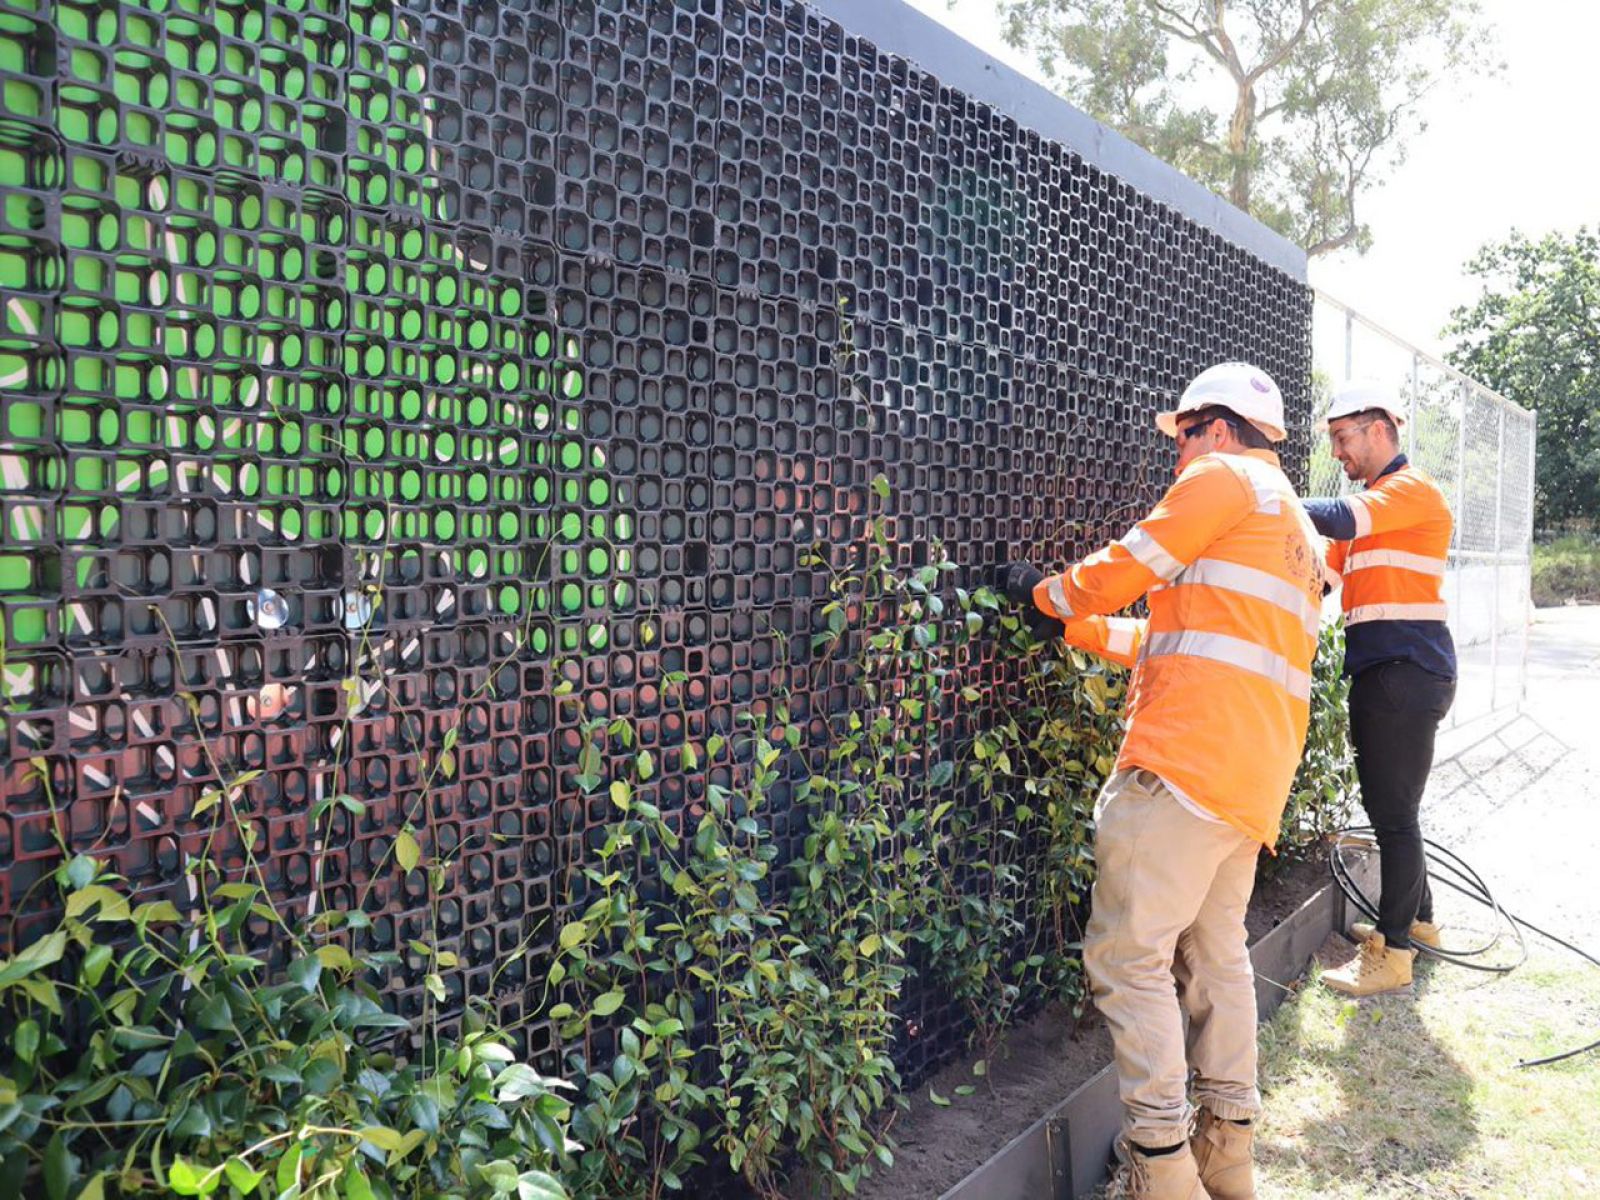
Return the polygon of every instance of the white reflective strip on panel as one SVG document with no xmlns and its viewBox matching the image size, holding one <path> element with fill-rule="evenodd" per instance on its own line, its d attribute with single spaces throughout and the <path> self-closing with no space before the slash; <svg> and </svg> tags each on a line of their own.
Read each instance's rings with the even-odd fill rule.
<svg viewBox="0 0 1600 1200">
<path fill-rule="evenodd" d="M 1344 569 L 1346 574 L 1365 569 L 1388 566 L 1434 576 L 1443 577 L 1446 573 L 1447 561 L 1443 558 L 1397 550 L 1379 549 L 1363 551 L 1352 555 L 1347 559 Z"/>
<path fill-rule="evenodd" d="M 1231 665 L 1269 679 L 1298 699 L 1310 700 L 1311 678 L 1308 672 L 1295 668 L 1283 657 L 1260 645 L 1227 635 L 1194 631 L 1157 633 L 1146 637 L 1143 649 L 1147 657 L 1178 655 L 1202 658 Z"/>
<path fill-rule="evenodd" d="M 1131 627 L 1112 622 L 1108 627 L 1107 649 L 1110 654 L 1126 656 L 1133 652 L 1135 643 L 1134 631 Z"/>
<path fill-rule="evenodd" d="M 1047 594 L 1058 618 L 1064 621 L 1070 619 L 1073 614 L 1066 597 L 1063 582 L 1065 575 L 1056 575 L 1049 579 L 1047 585 Z"/>
<path fill-rule="evenodd" d="M 1372 517 L 1362 496 L 1358 495 L 1352 495 L 1345 498 L 1353 515 L 1355 524 L 1355 537 L 1360 538 L 1369 535 L 1372 529 Z"/>
<path fill-rule="evenodd" d="M 1163 579 L 1171 580 L 1184 569 L 1183 563 L 1173 556 L 1143 528 L 1135 526 L 1119 543 L 1139 562 Z"/>
<path fill-rule="evenodd" d="M 1346 613 L 1344 618 L 1347 626 L 1359 623 L 1383 620 L 1447 621 L 1447 606 L 1443 603 L 1391 603 L 1359 606 Z"/>
<path fill-rule="evenodd" d="M 1217 559 L 1199 559 L 1188 568 L 1174 581 L 1174 586 L 1199 585 L 1216 587 L 1251 596 L 1283 609 L 1300 620 L 1304 629 L 1313 634 L 1317 633 L 1320 612 L 1302 589 L 1289 581 L 1253 567 Z"/>
</svg>

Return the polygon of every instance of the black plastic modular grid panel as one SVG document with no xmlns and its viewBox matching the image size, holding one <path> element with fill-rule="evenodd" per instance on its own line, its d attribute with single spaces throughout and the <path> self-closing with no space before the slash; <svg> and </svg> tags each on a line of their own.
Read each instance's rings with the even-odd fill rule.
<svg viewBox="0 0 1600 1200">
<path fill-rule="evenodd" d="M 259 771 L 244 797 L 269 879 L 290 904 L 318 883 L 373 913 L 372 947 L 402 948 L 427 927 L 423 881 L 371 880 L 408 817 L 453 854 L 440 940 L 461 958 L 450 992 L 485 989 L 494 965 L 531 934 L 535 952 L 501 979 L 502 1011 L 518 1018 L 536 998 L 552 936 L 586 897 L 563 884 L 610 814 L 576 785 L 579 733 L 551 699 L 559 672 L 585 693 L 587 710 L 630 717 L 663 770 L 644 790 L 677 822 L 704 788 L 677 750 L 785 690 L 814 738 L 856 698 L 846 669 L 803 662 L 826 585 L 798 556 L 816 540 L 840 563 L 864 532 L 873 477 L 887 475 L 890 536 L 904 565 L 940 538 L 972 583 L 1009 555 L 1057 564 L 1124 530 L 1161 492 L 1175 458 L 1151 420 L 1203 366 L 1241 357 L 1268 369 L 1287 395 L 1291 475 L 1307 460 L 1310 294 L 1302 284 L 911 65 L 792 2 L 177 4 L 58 0 L 34 9 L 0 2 L 0 312 L 0 613 L 6 640 L 0 912 L 10 913 L 56 859 L 51 808 L 74 849 L 94 848 L 149 896 L 170 895 L 210 824 L 188 816 L 213 781 L 208 744 L 231 771 Z M 927 986 L 909 999 L 902 1065 L 914 1078 L 963 1048 L 960 1014 Z M 336 790 L 365 804 L 318 834 L 307 809 Z M 457 771 L 426 785 L 450 729 L 460 728 Z M 981 646 L 969 666 L 986 690 L 1012 685 Z M 662 704 L 662 676 L 684 671 L 685 713 Z M 791 848 L 804 831 L 780 802 L 771 821 Z M 375 669 L 388 686 L 352 697 L 347 678 Z M 419 1012 L 419 994 L 394 990 L 397 1011 Z M 220 855 L 237 869 L 245 848 L 224 837 Z M 533 1023 L 532 1049 L 553 1045 L 548 1024 Z M 51 917 L 22 913 L 24 940 Z"/>
</svg>

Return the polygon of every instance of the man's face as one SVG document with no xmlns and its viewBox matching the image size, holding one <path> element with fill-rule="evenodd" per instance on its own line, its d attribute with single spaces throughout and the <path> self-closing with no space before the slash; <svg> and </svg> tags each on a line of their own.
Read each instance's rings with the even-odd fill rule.
<svg viewBox="0 0 1600 1200">
<path fill-rule="evenodd" d="M 1182 414 L 1178 419 L 1176 438 L 1179 453 L 1176 472 L 1180 474 L 1194 458 L 1217 448 L 1221 440 L 1220 431 L 1225 431 L 1227 427 L 1219 418 L 1205 420 Z"/>
<path fill-rule="evenodd" d="M 1341 463 L 1348 480 L 1366 482 L 1388 462 L 1388 447 L 1379 443 L 1383 441 L 1376 422 L 1364 413 L 1331 421 L 1328 430 L 1332 455 Z M 1374 462 L 1378 457 L 1383 457 L 1383 462 Z"/>
</svg>

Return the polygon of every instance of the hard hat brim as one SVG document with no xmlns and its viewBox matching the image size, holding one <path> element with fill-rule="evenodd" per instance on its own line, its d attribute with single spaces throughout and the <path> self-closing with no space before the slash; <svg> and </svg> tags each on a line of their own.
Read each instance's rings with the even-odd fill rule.
<svg viewBox="0 0 1600 1200">
<path fill-rule="evenodd" d="M 1316 421 L 1313 426 L 1313 433 L 1326 434 L 1332 421 L 1341 420 L 1360 415 L 1365 412 L 1380 411 L 1385 413 L 1398 430 L 1404 428 L 1407 423 L 1405 414 L 1397 412 L 1384 406 L 1370 406 L 1372 407 L 1357 410 L 1353 412 L 1340 414 L 1336 416 L 1325 416 Z"/>
<path fill-rule="evenodd" d="M 1156 414 L 1155 423 L 1159 431 L 1171 438 L 1176 439 L 1179 418 L 1187 413 L 1196 412 L 1213 405 L 1209 403 Z M 1280 442 L 1286 439 L 1286 430 L 1263 421 L 1244 418 L 1272 442 Z"/>
</svg>

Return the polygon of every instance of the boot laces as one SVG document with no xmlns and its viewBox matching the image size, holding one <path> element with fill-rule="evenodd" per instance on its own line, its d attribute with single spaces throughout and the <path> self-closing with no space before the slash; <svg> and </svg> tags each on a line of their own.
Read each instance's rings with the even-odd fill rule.
<svg viewBox="0 0 1600 1200">
<path fill-rule="evenodd" d="M 1124 1141 L 1120 1145 L 1122 1162 L 1114 1175 L 1108 1194 L 1108 1200 L 1135 1200 L 1147 1194 L 1150 1182 L 1145 1158 L 1134 1150 L 1130 1144 Z"/>
<path fill-rule="evenodd" d="M 1361 943 L 1357 970 L 1358 976 L 1366 976 L 1377 972 L 1382 969 L 1387 957 L 1387 949 L 1378 936 L 1374 935 Z"/>
</svg>

